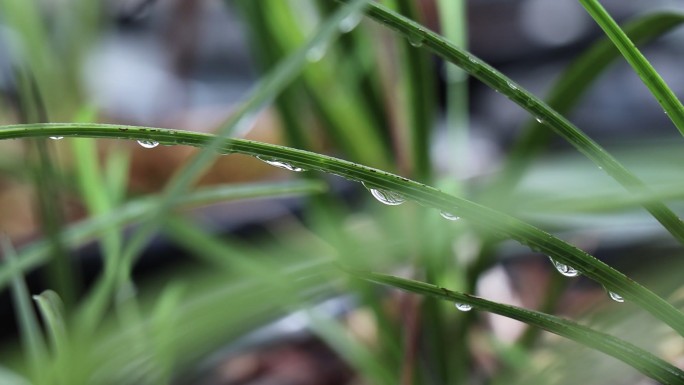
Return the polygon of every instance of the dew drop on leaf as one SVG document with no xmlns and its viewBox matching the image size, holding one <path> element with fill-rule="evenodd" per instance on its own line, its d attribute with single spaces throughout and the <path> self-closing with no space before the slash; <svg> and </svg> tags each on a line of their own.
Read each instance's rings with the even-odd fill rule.
<svg viewBox="0 0 684 385">
<path fill-rule="evenodd" d="M 460 303 L 455 303 L 455 306 L 457 310 L 465 312 L 470 311 L 472 308 L 472 306 L 468 304 Z"/>
<path fill-rule="evenodd" d="M 568 265 L 559 262 L 554 260 L 553 258 L 549 257 L 549 259 L 559 273 L 567 277 L 575 277 L 581 274 L 580 273 L 580 272 Z"/>
<path fill-rule="evenodd" d="M 60 140 L 64 138 L 63 136 L 50 136 L 49 138 L 53 140 Z"/>
<path fill-rule="evenodd" d="M 460 219 L 460 217 L 445 211 L 440 211 L 440 215 L 444 218 L 451 221 L 455 221 L 459 219 Z"/>
<path fill-rule="evenodd" d="M 160 144 L 156 141 L 150 140 L 137 140 L 137 143 L 141 146 L 145 148 L 154 148 L 158 146 Z"/>
<path fill-rule="evenodd" d="M 257 156 L 258 159 L 270 165 L 280 168 L 295 172 L 301 172 L 306 171 L 304 168 L 298 167 L 286 162 L 281 161 L 274 159 L 269 159 L 259 156 Z"/>
<path fill-rule="evenodd" d="M 372 196 L 382 203 L 388 205 L 399 205 L 405 202 L 406 199 L 400 194 L 395 192 L 386 190 L 368 187 L 365 183 L 362 184 L 371 192 Z"/>
<path fill-rule="evenodd" d="M 414 34 L 410 35 L 409 34 L 408 40 L 410 44 L 414 47 L 419 47 L 423 45 L 423 39 L 422 35 L 417 34 L 413 35 Z"/>
<path fill-rule="evenodd" d="M 611 299 L 619 303 L 623 303 L 624 302 L 624 298 L 620 295 L 614 292 L 610 291 L 608 291 L 608 293 Z"/>
</svg>

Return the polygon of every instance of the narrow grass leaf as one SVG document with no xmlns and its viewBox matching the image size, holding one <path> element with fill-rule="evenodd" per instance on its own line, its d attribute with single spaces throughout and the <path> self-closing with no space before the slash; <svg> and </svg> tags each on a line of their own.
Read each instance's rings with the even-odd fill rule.
<svg viewBox="0 0 684 385">
<path fill-rule="evenodd" d="M 300 303 L 301 294 L 298 290 L 301 282 L 295 283 L 274 273 L 279 268 L 271 264 L 262 252 L 225 239 L 219 239 L 209 234 L 193 224 L 183 219 L 175 217 L 169 217 L 164 228 L 167 233 L 188 249 L 193 251 L 199 258 L 204 259 L 215 265 L 233 270 L 241 277 L 249 277 L 256 282 L 289 298 L 278 305 L 294 312 L 307 303 Z M 359 341 L 349 337 L 340 324 L 336 321 L 314 310 L 305 310 L 313 331 L 318 335 L 361 373 L 368 377 L 373 379 L 373 383 L 384 384 L 396 383 L 384 366 L 379 365 L 372 352 Z M 288 265 L 296 265 L 296 261 L 289 259 Z M 279 259 L 285 258 L 280 254 Z"/>
<path fill-rule="evenodd" d="M 620 53 L 610 41 L 606 38 L 595 43 L 571 63 L 551 87 L 546 101 L 549 106 L 561 114 L 567 115 L 599 76 L 620 57 Z M 514 144 L 505 163 L 498 179 L 490 186 L 489 191 L 509 191 L 516 185 L 533 159 L 548 142 L 551 132 L 541 123 L 532 118 Z M 684 14 L 671 12 L 663 12 L 644 16 L 627 23 L 624 27 L 624 31 L 634 43 L 638 45 L 645 44 L 659 37 L 680 26 L 684 23 Z"/>
<path fill-rule="evenodd" d="M 409 125 L 413 172 L 415 179 L 428 182 L 431 177 L 430 151 L 429 151 L 431 134 L 434 124 L 434 109 L 435 79 L 431 66 L 431 58 L 426 51 L 418 50 L 422 42 L 418 39 L 410 37 L 402 41 L 401 63 L 405 74 L 405 108 L 409 114 Z M 418 20 L 419 14 L 415 8 L 414 2 L 409 0 L 396 0 L 398 10 L 405 16 L 411 19 Z"/>
<path fill-rule="evenodd" d="M 17 256 L 15 251 L 8 238 L 4 235 L 0 234 L 0 245 L 7 264 L 12 272 L 12 293 L 21 339 L 34 379 L 38 379 L 43 378 L 45 374 L 40 365 L 46 363 L 47 353 L 44 338 L 32 304 L 31 297 L 22 272 L 15 267 L 17 262 Z"/>
<path fill-rule="evenodd" d="M 283 61 L 268 75 L 264 78 L 249 96 L 247 100 L 225 124 L 217 130 L 216 136 L 212 136 L 212 140 L 177 173 L 166 186 L 163 196 L 158 201 L 157 209 L 149 222 L 145 223 L 142 227 L 128 243 L 122 254 L 120 267 L 118 273 L 118 282 L 123 282 L 127 280 L 136 256 L 145 246 L 147 242 L 162 221 L 164 214 L 172 204 L 202 173 L 205 168 L 215 157 L 215 151 L 230 143 L 226 138 L 246 127 L 251 126 L 257 114 L 266 106 L 300 73 L 307 63 L 307 55 L 312 48 L 328 45 L 339 33 L 338 24 L 350 15 L 361 11 L 366 5 L 369 0 L 354 0 L 324 21 L 304 47 Z M 154 132 L 150 131 L 145 140 L 154 139 Z"/>
<path fill-rule="evenodd" d="M 684 383 L 684 371 L 638 347 L 620 339 L 565 319 L 539 312 L 494 302 L 470 295 L 452 291 L 426 283 L 382 274 L 355 270 L 349 272 L 354 276 L 361 279 L 397 288 L 417 294 L 434 297 L 456 303 L 465 303 L 471 305 L 474 309 L 490 312 L 523 322 L 527 324 L 541 328 L 607 354 L 620 360 L 638 370 L 645 375 L 664 384 L 679 384 Z"/>
<path fill-rule="evenodd" d="M 610 290 L 637 304 L 684 336 L 684 314 L 651 291 L 580 249 L 540 229 L 511 216 L 467 200 L 449 195 L 434 188 L 391 173 L 328 156 L 281 146 L 240 139 L 226 139 L 224 151 L 271 158 L 310 170 L 333 174 L 398 194 L 419 204 L 466 218 L 473 224 L 496 234 L 513 239 L 562 263 L 572 266 L 586 276 L 602 284 Z M 101 124 L 90 125 L 62 123 L 46 124 L 0 126 L 0 139 L 6 138 L 49 135 L 53 133 L 60 133 L 66 136 L 75 134 L 92 137 L 106 137 L 136 139 L 143 136 L 150 137 L 150 131 L 156 141 L 197 146 L 204 146 L 215 138 L 209 134 L 152 128 Z"/>
<path fill-rule="evenodd" d="M 43 320 L 46 327 L 47 333 L 52 342 L 54 353 L 58 356 L 62 354 L 66 351 L 68 342 L 66 326 L 64 316 L 64 305 L 61 299 L 57 293 L 51 290 L 47 290 L 40 294 L 33 297 L 37 304 Z"/>
<path fill-rule="evenodd" d="M 667 85 L 660 75 L 653 67 L 628 36 L 612 18 L 598 0 L 580 0 L 580 2 L 595 21 L 599 25 L 639 76 L 683 136 L 684 134 L 684 107 L 681 102 L 674 93 Z"/>
<path fill-rule="evenodd" d="M 643 182 L 629 171 L 597 143 L 590 138 L 568 120 L 534 95 L 517 84 L 512 80 L 463 49 L 456 46 L 439 35 L 416 23 L 376 3 L 370 3 L 367 9 L 367 15 L 379 22 L 403 34 L 408 38 L 421 39 L 425 48 L 460 67 L 487 85 L 503 94 L 534 116 L 540 118 L 549 127 L 555 131 L 598 166 L 631 192 L 639 192 L 647 189 Z M 684 243 L 684 222 L 664 204 L 658 202 L 643 206 L 681 243 Z"/>
</svg>

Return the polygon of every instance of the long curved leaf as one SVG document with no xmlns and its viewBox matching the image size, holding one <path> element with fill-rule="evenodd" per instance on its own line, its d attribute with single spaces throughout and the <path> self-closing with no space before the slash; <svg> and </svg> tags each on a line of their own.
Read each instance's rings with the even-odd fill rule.
<svg viewBox="0 0 684 385">
<path fill-rule="evenodd" d="M 449 301 L 468 304 L 477 309 L 497 314 L 541 328 L 607 354 L 622 361 L 650 377 L 664 384 L 684 384 L 684 371 L 632 344 L 612 336 L 589 328 L 571 321 L 544 313 L 489 301 L 478 297 L 453 291 L 426 283 L 377 273 L 353 270 L 348 272 L 361 279 L 401 289 L 410 292 L 433 297 Z"/>
<path fill-rule="evenodd" d="M 314 170 L 338 175 L 351 180 L 362 182 L 369 186 L 396 192 L 419 204 L 455 214 L 468 219 L 475 224 L 513 239 L 575 268 L 585 275 L 640 306 L 684 336 L 684 314 L 654 293 L 587 253 L 536 227 L 508 215 L 467 200 L 449 195 L 434 188 L 391 173 L 320 154 L 275 145 L 240 139 L 223 139 L 219 151 L 226 153 L 239 153 L 278 160 L 308 170 Z M 176 144 L 202 146 L 215 140 L 213 135 L 200 133 L 145 127 L 97 124 L 48 123 L 41 124 L 0 126 L 0 139 L 46 136 L 75 136 L 101 138 L 145 139 L 171 145 Z"/>
<path fill-rule="evenodd" d="M 554 110 L 546 103 L 470 53 L 454 45 L 444 38 L 423 26 L 392 11 L 373 1 L 367 8 L 367 15 L 379 22 L 399 32 L 417 44 L 421 45 L 448 61 L 457 65 L 490 87 L 498 91 L 526 110 L 560 135 L 594 163 L 630 191 L 639 193 L 648 190 L 643 182 L 624 167 L 604 149 L 563 116 Z M 657 202 L 643 205 L 679 242 L 684 244 L 684 222 L 664 204 Z"/>
<path fill-rule="evenodd" d="M 598 76 L 620 57 L 620 53 L 607 38 L 597 42 L 571 63 L 564 73 L 558 78 L 552 87 L 546 99 L 547 104 L 561 114 L 567 115 L 593 83 Z M 549 140 L 551 132 L 535 120 L 531 119 L 514 145 L 500 173 L 501 177 L 491 187 L 491 191 L 510 190 L 518 181 L 531 160 Z M 628 23 L 624 27 L 624 32 L 638 45 L 647 43 L 659 37 L 684 23 L 684 14 L 671 12 L 661 12 L 644 16 Z"/>
<path fill-rule="evenodd" d="M 639 76 L 668 115 L 679 131 L 684 135 L 684 107 L 672 90 L 670 89 L 662 78 L 645 57 L 637 48 L 627 35 L 612 18 L 603 7 L 598 0 L 579 0 L 582 5 L 596 22 L 599 25 Z"/>
</svg>

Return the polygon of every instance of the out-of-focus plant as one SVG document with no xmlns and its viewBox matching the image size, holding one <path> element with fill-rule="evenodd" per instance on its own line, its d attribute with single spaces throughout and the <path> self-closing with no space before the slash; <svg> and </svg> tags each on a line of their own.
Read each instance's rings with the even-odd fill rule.
<svg viewBox="0 0 684 385">
<path fill-rule="evenodd" d="M 49 151 L 53 144 L 40 138 L 64 138 L 74 159 L 70 175 L 89 217 L 68 226 L 61 221 L 59 200 L 39 193 L 46 237 L 15 250 L 9 239 L 2 238 L 4 263 L 0 266 L 0 288 L 12 290 L 22 346 L 6 349 L 0 372 L 0 383 L 169 383 L 185 374 L 204 357 L 249 331 L 292 311 L 304 313 L 310 331 L 327 343 L 368 383 L 466 384 L 483 375 L 476 363 L 490 349 L 504 367 L 486 373 L 492 382 L 577 383 L 577 371 L 559 363 L 581 361 L 566 344 L 549 343 L 529 328 L 514 346 L 505 345 L 483 328 L 477 313 L 494 313 L 555 334 L 615 358 L 637 371 L 584 370 L 581 376 L 593 376 L 592 382 L 624 381 L 640 373 L 664 384 L 684 384 L 684 371 L 653 350 L 684 335 L 684 315 L 677 297 L 665 298 L 682 288 L 674 269 L 654 267 L 654 275 L 636 281 L 564 239 L 562 231 L 581 231 L 585 223 L 573 224 L 571 214 L 588 213 L 613 225 L 622 221 L 614 212 L 631 213 L 641 208 L 660 224 L 657 241 L 667 236 L 681 244 L 684 239 L 684 223 L 666 203 L 682 198 L 682 185 L 661 183 L 679 174 L 670 161 L 647 167 L 653 175 L 639 179 L 652 159 L 631 151 L 628 157 L 615 157 L 564 117 L 596 77 L 622 54 L 631 63 L 679 129 L 682 105 L 635 46 L 660 36 L 684 21 L 679 13 L 646 14 L 621 29 L 595 0 L 580 1 L 611 38 L 594 44 L 563 73 L 545 102 L 465 49 L 465 28 L 449 28 L 449 21 L 465 26 L 464 2 L 452 0 L 438 2 L 446 38 L 420 24 L 421 15 L 413 1 L 236 1 L 250 29 L 251 48 L 265 73 L 234 114 L 212 134 L 149 127 L 94 123 L 76 80 L 82 49 L 91 42 L 75 39 L 96 28 L 91 1 L 74 1 L 80 13 L 63 16 L 79 22 L 62 26 L 65 37 L 47 34 L 35 1 L 4 1 L 3 13 L 20 37 L 27 55 L 16 65 L 21 123 L 0 127 L 0 140 L 34 138 L 36 150 L 34 178 L 38 190 L 60 192 L 60 174 Z M 448 62 L 447 120 L 452 148 L 467 152 L 467 74 L 481 81 L 530 113 L 530 124 L 494 179 L 470 197 L 468 182 L 440 174 L 431 164 L 431 143 L 437 112 L 433 54 Z M 176 211 L 179 206 L 287 195 L 309 195 L 297 226 L 273 228 L 271 237 L 257 241 L 215 236 Z M 499 253 L 518 247 L 504 241 L 511 240 L 546 256 L 560 273 L 547 288 L 540 312 L 494 302 L 473 295 L 485 272 L 499 263 Z M 135 140 L 150 151 L 159 145 L 200 147 L 199 151 L 175 174 L 161 194 L 135 199 L 126 197 L 127 151 L 112 151 L 101 166 L 93 138 Z M 653 316 L 638 326 L 652 331 L 650 340 L 626 337 L 624 322 L 596 311 L 575 322 L 552 314 L 567 279 L 582 275 L 603 286 L 614 301 L 625 302 L 624 318 L 636 317 L 644 311 Z M 304 177 L 292 181 L 191 188 L 217 155 L 246 154 Z M 158 275 L 158 282 L 139 285 L 131 275 L 137 259 L 154 233 L 163 232 L 199 259 L 195 268 Z M 552 168 L 546 191 L 513 191 L 524 175 L 534 179 L 537 156 L 547 143 L 550 131 L 558 134 L 607 175 L 594 175 L 575 159 Z M 371 310 L 375 334 L 371 343 L 347 333 L 340 321 L 314 306 L 327 298 L 346 293 L 354 294 L 359 307 Z M 271 104 L 279 113 L 288 146 L 257 142 L 233 137 L 238 130 Z M 68 250 L 97 239 L 104 263 L 101 273 L 87 293 L 80 293 L 78 272 L 71 268 Z M 357 184 L 386 206 L 367 202 L 353 208 L 327 189 L 326 173 Z M 23 275 L 51 263 L 51 289 L 31 298 Z M 591 193 L 581 197 L 558 195 L 563 183 L 583 187 L 582 181 L 568 178 L 567 169 L 591 177 Z M 402 315 L 387 309 L 386 296 L 375 283 L 416 294 L 399 296 Z M 385 274 L 400 268 L 408 268 L 408 279 Z M 124 225 L 138 223 L 131 236 L 124 236 Z M 637 166 L 635 173 L 617 160 L 624 158 Z M 602 181 L 613 179 L 625 188 L 621 191 Z M 469 245 L 470 250 L 453 251 L 453 243 Z M 52 38 L 62 38 L 69 44 L 51 45 Z"/>
</svg>

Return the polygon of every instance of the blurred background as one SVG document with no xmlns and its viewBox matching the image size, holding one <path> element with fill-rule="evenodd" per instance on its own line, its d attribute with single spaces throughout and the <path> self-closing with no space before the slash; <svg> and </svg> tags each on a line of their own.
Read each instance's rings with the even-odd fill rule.
<svg viewBox="0 0 684 385">
<path fill-rule="evenodd" d="M 68 241 L 57 239 L 79 225 L 86 230 L 97 219 L 155 196 L 198 150 L 181 146 L 144 147 L 129 141 L 67 138 L 60 140 L 0 140 L 0 232 L 8 238 L 20 259 L 45 254 L 53 262 L 33 264 L 26 277 L 31 296 L 51 289 L 59 296 L 70 344 L 43 357 L 43 371 L 66 383 L 274 384 L 456 383 L 647 384 L 651 382 L 621 363 L 554 336 L 529 331 L 523 324 L 486 314 L 459 313 L 451 306 L 354 282 L 326 267 L 332 259 L 436 283 L 502 302 L 558 314 L 623 337 L 684 367 L 684 344 L 629 303 L 613 303 L 600 286 L 584 278 L 564 279 L 544 257 L 510 241 L 500 241 L 465 222 L 425 219 L 423 208 L 381 206 L 358 184 L 333 176 L 304 176 L 278 169 L 249 156 L 220 156 L 198 178 L 195 188 L 323 180 L 328 192 L 296 192 L 277 197 L 212 203 L 180 210 L 146 241 L 126 286 L 113 288 L 99 317 L 82 316 L 107 267 L 107 252 L 115 256 L 139 229 L 134 220 Z M 616 183 L 555 134 L 548 135 L 527 112 L 503 96 L 369 18 L 354 13 L 342 21 L 335 41 L 305 53 L 308 63 L 294 81 L 235 136 L 319 152 L 400 174 L 520 217 L 598 257 L 682 306 L 681 246 Z M 331 0 L 7 0 L 0 7 L 0 123 L 100 122 L 214 132 L 238 109 L 262 77 L 311 38 L 341 5 Z M 381 2 L 445 35 L 543 99 L 568 67 L 604 37 L 602 32 L 576 0 L 391 0 Z M 586 84 L 574 104 L 569 90 L 562 112 L 645 181 L 678 213 L 684 212 L 682 137 L 629 65 L 618 57 Z M 5 261 L 0 298 L 0 383 L 42 383 L 20 348 L 17 305 L 8 286 L 12 273 Z M 684 30 L 674 25 L 645 40 L 642 51 L 679 97 L 684 96 Z M 607 1 L 601 2 L 620 24 L 657 12 L 684 12 L 684 4 L 675 0 Z M 98 212 L 89 184 L 88 171 L 97 174 L 109 194 Z M 515 149 L 524 147 L 525 166 L 509 168 Z M 91 322 L 89 332 L 79 336 L 79 322 Z M 421 140 L 427 152 L 415 150 Z"/>
</svg>

